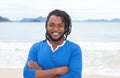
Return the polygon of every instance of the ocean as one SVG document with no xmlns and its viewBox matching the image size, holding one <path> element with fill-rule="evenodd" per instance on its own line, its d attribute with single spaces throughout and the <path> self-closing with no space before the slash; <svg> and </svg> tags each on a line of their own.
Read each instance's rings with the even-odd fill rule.
<svg viewBox="0 0 120 78">
<path fill-rule="evenodd" d="M 103 75 L 120 76 L 120 23 L 118 22 L 90 22 L 92 23 L 86 22 L 73 22 L 72 27 L 72 32 L 68 37 L 68 39 L 76 43 L 80 46 L 82 50 L 83 64 L 83 74 L 94 74 Z M 5 23 L 0 23 L 0 68 L 23 68 L 26 61 L 29 50 L 33 43 L 40 41 L 44 39 L 45 39 L 45 23 L 18 23 L 20 22 L 9 23 L 3 22 Z"/>
</svg>

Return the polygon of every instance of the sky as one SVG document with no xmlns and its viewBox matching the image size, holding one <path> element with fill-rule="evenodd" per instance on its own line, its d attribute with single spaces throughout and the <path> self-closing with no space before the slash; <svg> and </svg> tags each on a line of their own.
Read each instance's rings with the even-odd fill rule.
<svg viewBox="0 0 120 78">
<path fill-rule="evenodd" d="M 56 9 L 60 9 L 65 11 L 70 15 L 73 20 L 77 20 L 94 19 L 105 19 L 120 18 L 120 0 L 0 0 L 0 16 L 9 18 L 11 20 L 20 20 L 25 17 L 28 18 L 36 18 L 40 16 L 47 17 L 48 13 L 53 10 Z"/>
</svg>

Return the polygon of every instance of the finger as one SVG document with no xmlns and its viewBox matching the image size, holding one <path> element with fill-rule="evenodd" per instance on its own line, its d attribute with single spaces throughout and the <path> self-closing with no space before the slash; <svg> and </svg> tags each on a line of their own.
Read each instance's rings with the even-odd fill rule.
<svg viewBox="0 0 120 78">
<path fill-rule="evenodd" d="M 34 66 L 32 62 L 28 62 L 28 66 L 31 70 L 33 67 Z"/>
</svg>

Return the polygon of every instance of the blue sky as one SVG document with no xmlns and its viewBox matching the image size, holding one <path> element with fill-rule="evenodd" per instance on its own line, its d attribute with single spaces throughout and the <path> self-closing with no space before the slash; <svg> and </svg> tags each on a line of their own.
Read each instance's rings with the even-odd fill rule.
<svg viewBox="0 0 120 78">
<path fill-rule="evenodd" d="M 68 13 L 69 13 L 73 20 L 77 19 L 81 20 L 86 19 L 105 19 L 120 18 L 120 0 L 0 0 L 0 16 L 7 17 L 12 20 L 19 20 L 23 18 L 24 17 L 31 18 L 31 17 L 35 18 L 41 16 L 46 17 L 51 10 L 56 9 L 60 9 L 64 10 Z"/>
</svg>

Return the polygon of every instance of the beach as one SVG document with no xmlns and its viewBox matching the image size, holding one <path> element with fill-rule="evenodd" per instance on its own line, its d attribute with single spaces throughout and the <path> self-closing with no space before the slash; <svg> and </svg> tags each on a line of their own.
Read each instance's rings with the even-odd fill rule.
<svg viewBox="0 0 120 78">
<path fill-rule="evenodd" d="M 81 78 L 120 78 L 120 76 L 112 76 L 100 75 L 83 75 L 83 77 Z"/>
<path fill-rule="evenodd" d="M 120 52 L 119 48 L 120 46 L 120 42 L 78 42 L 79 45 L 80 43 L 83 53 L 82 51 L 83 59 L 83 74 L 82 78 L 120 78 L 120 69 L 119 71 L 120 62 L 117 61 L 120 61 L 119 56 L 120 58 Z M 23 78 L 23 68 L 27 58 L 28 52 L 29 49 L 32 44 L 32 42 L 0 42 L 0 74 L 2 78 Z"/>
<path fill-rule="evenodd" d="M 120 35 L 120 23 L 99 23 L 93 22 L 95 23 L 73 23 L 73 27 L 71 35 L 67 38 L 70 40 L 80 45 L 82 51 L 83 69 L 83 74 L 82 78 L 120 78 Z M 36 42 L 38 42 L 44 39 L 45 32 L 44 27 L 44 23 L 0 23 L 0 74 L 1 78 L 23 78 L 23 68 L 26 62 L 28 55 L 30 47 Z M 7 28 L 7 32 L 6 30 Z"/>
<path fill-rule="evenodd" d="M 1 78 L 23 78 L 23 74 L 22 76 L 23 73 L 22 70 L 23 72 L 22 68 L 0 68 L 0 74 Z"/>
<path fill-rule="evenodd" d="M 23 78 L 23 69 L 21 68 L 0 68 L 0 74 L 1 78 Z M 89 75 L 83 74 L 82 78 L 120 78 L 120 76 L 113 76 L 99 75 Z"/>
</svg>

